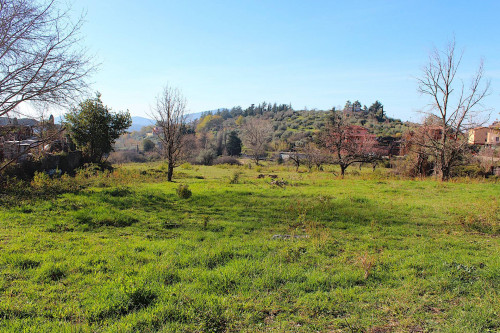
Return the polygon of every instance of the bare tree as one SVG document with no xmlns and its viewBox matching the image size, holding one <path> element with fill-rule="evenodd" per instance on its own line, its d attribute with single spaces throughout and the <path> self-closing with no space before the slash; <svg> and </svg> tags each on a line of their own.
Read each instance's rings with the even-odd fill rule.
<svg viewBox="0 0 500 333">
<path fill-rule="evenodd" d="M 377 147 L 377 142 L 375 136 L 368 133 L 363 127 L 347 124 L 345 111 L 338 111 L 332 110 L 329 123 L 326 127 L 326 130 L 323 135 L 323 141 L 325 146 L 331 153 L 333 164 L 339 165 L 341 169 L 341 176 L 344 177 L 346 169 L 353 163 L 372 163 L 380 158 Z"/>
<path fill-rule="evenodd" d="M 308 142 L 305 146 L 301 148 L 304 158 L 306 164 L 310 173 L 315 165 L 318 171 L 322 170 L 322 165 L 327 162 L 328 158 L 327 155 L 329 154 L 325 150 L 320 148 L 316 143 L 312 142 Z"/>
<path fill-rule="evenodd" d="M 270 121 L 258 118 L 251 118 L 245 122 L 242 128 L 243 136 L 243 141 L 246 147 L 249 149 L 252 156 L 258 166 L 260 160 L 265 156 L 268 143 L 272 134 L 273 129 Z"/>
<path fill-rule="evenodd" d="M 300 166 L 304 156 L 303 155 L 300 151 L 301 150 L 300 148 L 302 147 L 294 147 L 289 154 L 289 159 L 294 163 L 296 168 L 296 172 L 298 172 Z"/>
<path fill-rule="evenodd" d="M 437 128 L 432 128 L 425 133 L 427 137 L 421 145 L 430 151 L 432 155 L 436 156 L 436 170 L 440 175 L 442 180 L 449 180 L 451 168 L 462 158 L 464 151 L 467 147 L 467 133 L 469 129 L 477 126 L 482 122 L 479 118 L 485 109 L 481 102 L 488 95 L 490 82 L 483 77 L 483 62 L 481 61 L 477 71 L 471 79 L 467 87 L 457 76 L 463 52 L 457 52 L 454 39 L 443 52 L 436 49 L 429 56 L 429 62 L 423 69 L 422 76 L 417 79 L 419 86 L 418 90 L 421 94 L 429 96 L 431 100 L 427 114 L 438 117 Z"/>
<path fill-rule="evenodd" d="M 61 11 L 57 9 L 55 0 L 42 1 L 30 0 L 0 0 L 0 116 L 7 115 L 24 102 L 65 105 L 68 101 L 72 101 L 87 88 L 86 79 L 95 68 L 85 51 L 80 46 L 79 32 L 83 23 L 83 16 L 75 22 L 71 21 L 69 10 Z"/>
<path fill-rule="evenodd" d="M 162 145 L 162 153 L 168 163 L 167 181 L 172 181 L 173 171 L 178 164 L 182 156 L 184 142 L 183 137 L 186 127 L 186 117 L 185 112 L 186 106 L 186 102 L 180 91 L 176 88 L 166 86 L 156 100 L 156 105 L 150 114 L 156 121 L 156 131 L 159 139 Z"/>
</svg>

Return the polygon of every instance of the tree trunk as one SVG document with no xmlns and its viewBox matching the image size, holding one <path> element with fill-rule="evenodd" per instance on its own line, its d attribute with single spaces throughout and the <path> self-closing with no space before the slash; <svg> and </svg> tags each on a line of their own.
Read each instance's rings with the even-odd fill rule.
<svg viewBox="0 0 500 333">
<path fill-rule="evenodd" d="M 173 163 L 170 163 L 169 161 L 168 166 L 168 170 L 167 179 L 170 183 L 172 181 L 174 166 L 173 168 Z"/>
<path fill-rule="evenodd" d="M 347 166 L 341 164 L 340 166 L 341 168 L 341 177 L 344 178 L 345 172 L 345 171 L 347 168 Z"/>
<path fill-rule="evenodd" d="M 450 177 L 450 167 L 447 165 L 443 166 L 442 165 L 441 172 L 441 181 L 448 181 Z"/>
</svg>

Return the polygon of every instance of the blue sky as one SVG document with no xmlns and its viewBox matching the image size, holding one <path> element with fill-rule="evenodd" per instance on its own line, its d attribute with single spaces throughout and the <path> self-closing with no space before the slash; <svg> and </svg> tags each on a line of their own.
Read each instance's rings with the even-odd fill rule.
<svg viewBox="0 0 500 333">
<path fill-rule="evenodd" d="M 146 116 L 165 83 L 180 88 L 187 99 L 189 113 L 261 102 L 291 103 L 295 109 L 308 108 L 326 109 L 357 99 L 368 106 L 376 100 L 382 101 L 389 116 L 417 121 L 421 116 L 416 112 L 427 105 L 428 100 L 417 93 L 415 77 L 419 76 L 433 47 L 443 48 L 454 35 L 458 46 L 465 51 L 461 71 L 465 80 L 474 72 L 481 58 L 485 61 L 486 76 L 491 79 L 491 95 L 484 103 L 493 109 L 500 103 L 500 24 L 497 16 L 500 11 L 500 1 L 481 1 L 474 4 L 470 1 L 248 1 L 152 1 L 83 0 L 73 4 L 74 12 L 86 10 L 86 22 L 83 28 L 84 42 L 101 64 L 99 72 L 92 78 L 94 90 L 100 90 L 104 103 L 116 110 L 130 110 L 132 115 Z M 500 118 L 496 109 L 491 118 Z"/>
</svg>

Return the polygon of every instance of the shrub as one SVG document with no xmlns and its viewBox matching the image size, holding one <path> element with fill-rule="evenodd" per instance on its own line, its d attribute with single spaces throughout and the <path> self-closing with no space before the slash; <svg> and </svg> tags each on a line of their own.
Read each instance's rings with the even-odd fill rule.
<svg viewBox="0 0 500 333">
<path fill-rule="evenodd" d="M 32 181 L 31 182 L 31 186 L 35 189 L 43 191 L 45 191 L 49 190 L 52 184 L 52 181 L 47 173 L 43 172 L 35 172 L 35 174 Z"/>
<path fill-rule="evenodd" d="M 230 179 L 230 184 L 237 184 L 239 183 L 239 179 L 242 173 L 239 171 L 235 171 Z"/>
<path fill-rule="evenodd" d="M 144 139 L 142 142 L 143 150 L 146 152 L 152 151 L 154 150 L 156 146 L 154 142 L 152 140 L 148 139 Z"/>
<path fill-rule="evenodd" d="M 133 151 L 127 150 L 129 151 L 117 151 L 110 153 L 108 160 L 109 162 L 114 163 L 120 164 L 123 163 L 128 163 L 132 162 L 135 163 L 139 163 L 146 162 L 147 160 L 146 156 L 134 150 Z"/>
<path fill-rule="evenodd" d="M 483 177 L 487 174 L 486 173 L 483 168 L 479 165 L 462 165 L 464 166 L 459 166 L 452 168 L 451 172 L 451 176 L 454 177 L 462 177 L 479 178 Z"/>
<path fill-rule="evenodd" d="M 207 165 L 212 165 L 213 162 L 216 157 L 216 153 L 214 150 L 210 149 L 208 149 L 200 151 L 196 160 L 196 161 L 198 164 Z"/>
<path fill-rule="evenodd" d="M 230 156 L 221 156 L 217 158 L 213 161 L 214 166 L 215 165 L 225 164 L 234 165 L 241 165 L 241 164 L 237 158 Z"/>
<path fill-rule="evenodd" d="M 187 184 L 179 184 L 179 185 L 176 191 L 179 198 L 186 199 L 190 198 L 192 195 L 192 193 Z"/>
</svg>

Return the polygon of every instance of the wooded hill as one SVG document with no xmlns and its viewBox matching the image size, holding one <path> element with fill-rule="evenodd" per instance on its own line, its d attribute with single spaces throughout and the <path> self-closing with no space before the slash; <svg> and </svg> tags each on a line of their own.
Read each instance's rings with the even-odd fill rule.
<svg viewBox="0 0 500 333">
<path fill-rule="evenodd" d="M 240 107 L 234 107 L 231 109 L 221 109 L 204 113 L 196 127 L 197 131 L 202 130 L 210 130 L 217 131 L 221 129 L 235 129 L 249 117 L 258 117 L 272 121 L 274 131 L 273 136 L 274 139 L 288 140 L 298 133 L 304 133 L 309 135 L 322 130 L 327 122 L 328 116 L 331 110 L 294 110 L 291 105 L 282 104 L 280 105 L 263 102 L 257 105 L 253 104 L 245 110 Z M 350 123 L 365 127 L 373 134 L 379 137 L 400 137 L 405 130 L 409 127 L 409 123 L 396 119 L 387 116 L 381 103 L 378 100 L 369 107 L 361 107 L 361 103 L 357 101 L 352 103 L 348 100 L 343 110 L 345 111 Z"/>
<path fill-rule="evenodd" d="M 240 105 L 230 109 L 226 108 L 204 112 L 199 119 L 190 122 L 191 131 L 195 131 L 197 135 L 208 136 L 214 140 L 221 134 L 234 131 L 240 135 L 242 125 L 247 121 L 253 118 L 267 119 L 272 125 L 272 147 L 278 150 L 284 150 L 288 149 L 287 145 L 293 145 L 300 142 L 314 141 L 319 133 L 323 130 L 328 121 L 331 110 L 294 110 L 290 104 L 264 103 L 252 104 L 244 110 Z M 366 127 L 370 133 L 375 135 L 380 139 L 398 139 L 411 124 L 387 116 L 381 103 L 377 101 L 369 107 L 362 107 L 360 102 L 347 102 L 343 109 L 350 124 Z M 151 134 L 153 126 L 149 126 L 122 136 L 116 143 L 116 149 L 142 149 L 143 140 L 147 138 L 155 142 L 155 138 Z"/>
</svg>

